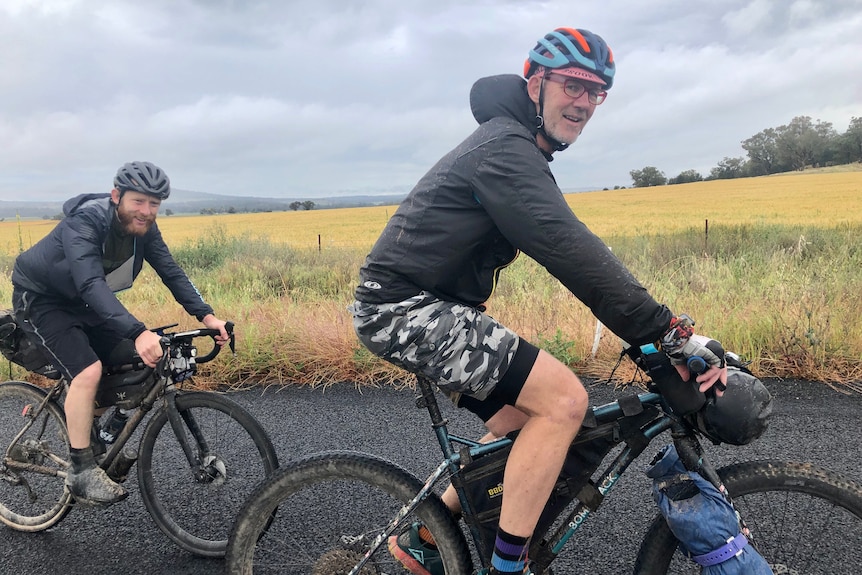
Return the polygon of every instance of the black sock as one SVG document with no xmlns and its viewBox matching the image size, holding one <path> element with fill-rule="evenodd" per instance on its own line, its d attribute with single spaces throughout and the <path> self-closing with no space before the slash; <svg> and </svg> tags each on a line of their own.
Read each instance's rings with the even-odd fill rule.
<svg viewBox="0 0 862 575">
<path fill-rule="evenodd" d="M 89 446 L 83 449 L 71 448 L 70 446 L 70 455 L 73 472 L 80 472 L 90 467 L 95 467 L 95 462 L 94 455 L 91 447 Z"/>
</svg>

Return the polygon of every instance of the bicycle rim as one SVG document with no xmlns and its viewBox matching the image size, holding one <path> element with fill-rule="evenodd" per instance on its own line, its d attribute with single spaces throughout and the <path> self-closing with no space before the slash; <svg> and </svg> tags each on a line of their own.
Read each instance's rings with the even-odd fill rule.
<svg viewBox="0 0 862 575">
<path fill-rule="evenodd" d="M 836 473 L 806 464 L 763 461 L 743 463 L 724 468 L 720 472 L 737 508 L 752 533 L 755 548 L 766 560 L 776 575 L 856 575 L 862 562 L 862 486 Z M 701 568 L 676 550 L 677 542 L 661 518 L 657 518 L 643 542 L 634 571 L 641 575 L 688 574 L 701 573 Z"/>
<path fill-rule="evenodd" d="M 194 475 L 164 409 L 155 414 L 145 430 L 141 441 L 138 465 L 138 477 L 143 500 L 148 511 L 159 528 L 183 549 L 204 557 L 224 557 L 229 534 L 238 511 L 251 491 L 278 467 L 277 457 L 268 435 L 250 414 L 234 402 L 216 394 L 195 392 L 176 396 L 176 404 L 185 421 L 190 414 L 199 427 L 208 448 L 204 452 L 185 424 L 186 437 L 195 454 L 203 461 L 206 472 L 202 478 Z"/>
<path fill-rule="evenodd" d="M 347 574 L 371 547 L 372 543 L 399 511 L 422 487 L 421 482 L 404 470 L 384 460 L 363 454 L 344 452 L 332 452 L 317 455 L 295 462 L 269 479 L 254 492 L 238 516 L 227 554 L 227 572 L 234 574 L 331 575 Z M 436 540 L 447 575 L 466 575 L 472 572 L 468 550 L 463 535 L 438 498 L 432 495 L 416 509 L 415 513 L 405 518 L 405 526 L 419 520 L 426 525 Z M 410 575 L 408 571 L 390 553 L 385 541 L 361 571 L 361 575 Z M 275 518 L 264 535 L 262 527 L 277 507 Z"/>
<path fill-rule="evenodd" d="M 8 468 L 5 463 L 0 463 L 0 521 L 18 531 L 35 532 L 50 528 L 64 518 L 71 509 L 69 505 L 71 497 L 65 486 L 65 478 L 54 475 L 18 469 L 14 464 L 31 464 L 46 467 L 58 472 L 66 470 L 69 457 L 68 437 L 63 413 L 55 403 L 49 402 L 12 449 L 11 457 L 14 461 Z M 0 456 L 5 453 L 12 439 L 20 432 L 45 396 L 45 392 L 25 382 L 8 382 L 0 385 Z"/>
</svg>

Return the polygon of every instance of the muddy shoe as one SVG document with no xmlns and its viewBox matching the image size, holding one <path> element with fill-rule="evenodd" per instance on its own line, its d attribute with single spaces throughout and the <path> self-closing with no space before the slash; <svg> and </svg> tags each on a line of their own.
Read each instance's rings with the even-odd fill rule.
<svg viewBox="0 0 862 575">
<path fill-rule="evenodd" d="M 126 498 L 128 493 L 123 487 L 110 479 L 102 468 L 93 466 L 76 473 L 70 469 L 66 478 L 66 485 L 76 501 L 84 505 L 105 506 L 113 504 Z"/>
</svg>

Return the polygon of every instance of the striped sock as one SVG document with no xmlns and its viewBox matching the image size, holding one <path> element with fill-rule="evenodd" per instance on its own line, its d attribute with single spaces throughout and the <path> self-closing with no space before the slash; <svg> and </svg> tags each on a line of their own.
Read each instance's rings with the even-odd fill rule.
<svg viewBox="0 0 862 575">
<path fill-rule="evenodd" d="M 497 534 L 494 552 L 492 556 L 491 563 L 494 572 L 502 574 L 523 574 L 526 565 L 528 538 L 512 535 L 500 529 Z"/>
</svg>

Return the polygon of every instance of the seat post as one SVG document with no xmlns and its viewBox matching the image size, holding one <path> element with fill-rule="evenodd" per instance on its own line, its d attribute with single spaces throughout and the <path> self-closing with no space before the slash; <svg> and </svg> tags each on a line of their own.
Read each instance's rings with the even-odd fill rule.
<svg viewBox="0 0 862 575">
<path fill-rule="evenodd" d="M 435 429 L 446 425 L 449 422 L 443 418 L 434 391 L 434 385 L 427 377 L 420 375 L 416 375 L 417 384 L 420 394 L 416 401 L 417 408 L 426 408 L 430 414 L 433 426 Z"/>
<path fill-rule="evenodd" d="M 416 398 L 416 404 L 418 408 L 426 408 L 431 418 L 434 431 L 445 457 L 451 460 L 455 454 L 447 429 L 448 420 L 443 418 L 435 393 L 434 384 L 424 376 L 416 374 L 417 386 L 421 394 Z M 452 468 L 453 472 L 457 471 L 457 465 Z"/>
</svg>

